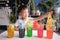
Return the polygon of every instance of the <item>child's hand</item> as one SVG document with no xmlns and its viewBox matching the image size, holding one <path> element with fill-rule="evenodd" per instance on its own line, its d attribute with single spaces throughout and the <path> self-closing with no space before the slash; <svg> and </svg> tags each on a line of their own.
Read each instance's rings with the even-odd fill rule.
<svg viewBox="0 0 60 40">
<path fill-rule="evenodd" d="M 43 28 L 44 26 L 44 24 L 40 21 L 39 23 L 38 21 L 37 28 Z"/>
<path fill-rule="evenodd" d="M 18 26 L 15 26 L 14 29 L 16 31 L 20 30 L 19 29 Z"/>
<path fill-rule="evenodd" d="M 50 12 L 47 13 L 50 14 L 52 15 L 53 13 L 53 11 L 50 11 Z"/>
</svg>

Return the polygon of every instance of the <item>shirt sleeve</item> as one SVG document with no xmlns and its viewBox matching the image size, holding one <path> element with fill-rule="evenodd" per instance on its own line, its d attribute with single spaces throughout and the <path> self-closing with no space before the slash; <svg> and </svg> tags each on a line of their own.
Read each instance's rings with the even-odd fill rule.
<svg viewBox="0 0 60 40">
<path fill-rule="evenodd" d="M 14 26 L 18 26 L 19 25 L 19 21 L 17 20 L 15 24 L 14 25 Z"/>
</svg>

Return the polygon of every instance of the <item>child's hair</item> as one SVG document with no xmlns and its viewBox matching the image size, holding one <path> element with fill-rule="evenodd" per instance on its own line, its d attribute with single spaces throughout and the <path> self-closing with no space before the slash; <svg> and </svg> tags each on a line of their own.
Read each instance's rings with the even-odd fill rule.
<svg viewBox="0 0 60 40">
<path fill-rule="evenodd" d="M 21 5 L 18 9 L 18 13 L 22 12 L 20 11 L 25 9 L 29 7 L 26 5 Z"/>
</svg>

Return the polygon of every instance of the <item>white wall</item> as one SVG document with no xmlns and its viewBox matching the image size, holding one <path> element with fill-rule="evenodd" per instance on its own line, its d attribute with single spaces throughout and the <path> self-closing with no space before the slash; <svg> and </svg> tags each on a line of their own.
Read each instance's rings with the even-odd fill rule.
<svg viewBox="0 0 60 40">
<path fill-rule="evenodd" d="M 55 12 L 59 14 L 60 12 L 60 7 L 56 7 L 55 10 Z"/>
<path fill-rule="evenodd" d="M 1 8 L 0 11 L 0 25 L 9 25 L 9 11 L 7 7 L 3 8 Z"/>
</svg>

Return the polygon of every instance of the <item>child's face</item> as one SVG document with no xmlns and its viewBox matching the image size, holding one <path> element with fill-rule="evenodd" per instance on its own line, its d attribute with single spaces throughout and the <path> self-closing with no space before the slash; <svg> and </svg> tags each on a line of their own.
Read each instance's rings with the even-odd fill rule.
<svg viewBox="0 0 60 40">
<path fill-rule="evenodd" d="M 28 16 L 28 8 L 24 9 L 22 9 L 20 13 L 21 13 L 20 16 L 24 19 L 26 19 Z"/>
</svg>

